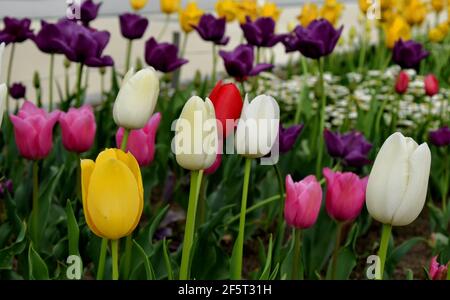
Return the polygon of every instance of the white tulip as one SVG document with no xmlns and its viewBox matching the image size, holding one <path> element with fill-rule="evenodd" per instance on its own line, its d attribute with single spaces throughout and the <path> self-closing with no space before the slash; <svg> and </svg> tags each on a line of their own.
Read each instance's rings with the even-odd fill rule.
<svg viewBox="0 0 450 300">
<path fill-rule="evenodd" d="M 236 147 L 237 153 L 248 158 L 257 158 L 265 156 L 270 152 L 278 137 L 280 110 L 277 102 L 273 97 L 265 95 L 258 96 L 249 103 L 248 96 L 246 96 L 242 112 L 238 124 L 236 132 Z"/>
<path fill-rule="evenodd" d="M 159 80 L 156 71 L 152 68 L 149 67 L 141 70 L 135 73 L 133 68 L 126 74 L 114 104 L 113 113 L 114 120 L 117 125 L 129 129 L 138 129 L 144 127 L 153 113 L 158 99 L 159 91 Z"/>
<path fill-rule="evenodd" d="M 185 104 L 179 118 L 176 122 L 175 127 L 175 137 L 172 144 L 172 149 L 176 156 L 176 160 L 179 165 L 184 168 L 193 171 L 206 169 L 212 165 L 216 159 L 218 147 L 218 133 L 214 107 L 209 97 L 204 102 L 199 96 L 192 96 Z"/>
<path fill-rule="evenodd" d="M 383 223 L 398 226 L 404 226 L 413 222 L 418 216 L 422 210 L 426 199 L 431 163 L 431 153 L 426 142 L 419 146 L 412 138 L 406 137 L 398 132 L 393 134 L 385 141 L 378 154 L 375 161 L 369 177 L 366 193 L 366 200 L 368 211 L 373 218 Z"/>
</svg>

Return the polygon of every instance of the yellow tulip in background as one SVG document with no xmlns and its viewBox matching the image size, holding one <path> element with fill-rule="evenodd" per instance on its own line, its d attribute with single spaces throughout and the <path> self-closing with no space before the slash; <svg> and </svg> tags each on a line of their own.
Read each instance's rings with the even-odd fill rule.
<svg viewBox="0 0 450 300">
<path fill-rule="evenodd" d="M 367 0 L 358 0 L 359 4 L 359 9 L 360 7 L 361 12 L 365 14 L 370 6 L 370 2 Z"/>
<path fill-rule="evenodd" d="M 242 24 L 246 22 L 246 17 L 248 16 L 252 20 L 256 19 L 258 15 L 258 6 L 256 0 L 241 0 L 237 3 L 238 11 L 237 9 L 237 14 L 238 22 Z"/>
<path fill-rule="evenodd" d="M 160 7 L 162 12 L 166 14 L 171 14 L 177 12 L 180 8 L 180 4 L 181 0 L 160 0 Z"/>
<path fill-rule="evenodd" d="M 411 0 L 411 2 L 405 7 L 404 11 L 404 15 L 405 17 L 407 22 L 411 25 L 421 25 L 425 19 L 427 15 L 428 12 L 425 3 L 420 0 Z"/>
<path fill-rule="evenodd" d="M 341 15 L 344 5 L 336 0 L 325 0 L 324 6 L 321 8 L 320 12 L 320 16 L 325 19 L 328 20 L 331 24 L 336 25 L 337 22 Z"/>
<path fill-rule="evenodd" d="M 137 11 L 138 10 L 140 10 L 145 7 L 148 1 L 149 0 L 130 0 L 130 4 L 133 9 Z"/>
<path fill-rule="evenodd" d="M 445 0 L 431 0 L 431 6 L 435 12 L 440 12 L 444 9 L 445 5 Z"/>
<path fill-rule="evenodd" d="M 139 222 L 143 208 L 143 188 L 141 175 L 139 166 L 134 156 L 130 153 L 125 153 L 118 149 L 107 149 L 99 154 L 95 162 L 88 159 L 81 160 L 82 190 L 83 208 L 86 220 L 89 227 L 97 236 L 113 240 L 117 240 L 130 234 L 136 227 Z"/>
<path fill-rule="evenodd" d="M 274 21 L 278 21 L 281 11 L 277 6 L 275 3 L 270 2 L 266 2 L 260 9 L 259 14 L 260 17 L 269 17 L 273 19 Z"/>
<path fill-rule="evenodd" d="M 443 41 L 446 37 L 449 31 L 449 25 L 445 22 L 438 25 L 438 26 L 429 30 L 428 35 L 429 40 L 432 42 L 438 43 Z"/>
<path fill-rule="evenodd" d="M 235 20 L 238 12 L 237 13 L 238 8 L 237 4 L 235 0 L 220 0 L 216 2 L 215 8 L 217 15 L 221 18 L 225 18 L 227 22 L 231 22 Z"/>
<path fill-rule="evenodd" d="M 319 17 L 319 13 L 317 5 L 313 3 L 307 3 L 302 7 L 300 15 L 297 18 L 302 26 L 304 27 L 308 26 L 311 22 Z"/>
<path fill-rule="evenodd" d="M 386 44 L 388 48 L 393 48 L 396 41 L 398 41 L 400 38 L 404 40 L 409 40 L 411 36 L 411 29 L 410 27 L 403 17 L 400 16 L 396 16 L 394 20 L 391 24 L 386 25 Z"/>
<path fill-rule="evenodd" d="M 180 11 L 179 16 L 179 21 L 182 29 L 185 33 L 189 33 L 193 31 L 194 28 L 191 26 L 195 26 L 199 23 L 200 19 L 204 13 L 204 11 L 200 9 L 195 1 L 193 1 L 188 3 L 185 9 Z"/>
</svg>

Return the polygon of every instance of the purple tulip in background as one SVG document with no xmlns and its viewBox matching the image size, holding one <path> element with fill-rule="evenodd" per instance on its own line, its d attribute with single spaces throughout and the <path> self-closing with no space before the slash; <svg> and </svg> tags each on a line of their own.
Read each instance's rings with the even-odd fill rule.
<svg viewBox="0 0 450 300">
<path fill-rule="evenodd" d="M 328 55 L 332 53 L 343 31 L 343 25 L 337 31 L 330 22 L 324 19 L 314 20 L 305 28 L 301 26 L 297 26 L 292 34 L 285 38 L 284 43 L 287 52 L 290 52 L 298 50 L 305 56 L 309 58 L 316 59 Z"/>
<path fill-rule="evenodd" d="M 226 20 L 225 18 L 217 18 L 210 14 L 204 14 L 201 18 L 197 26 L 193 26 L 195 30 L 196 30 L 203 40 L 212 42 L 217 45 L 226 45 L 229 41 L 229 37 L 225 36 Z"/>
<path fill-rule="evenodd" d="M 61 28 L 60 23 L 52 24 L 42 20 L 41 23 L 41 28 L 39 32 L 32 38 L 38 48 L 43 52 L 49 54 L 63 54 L 66 47 L 66 38 Z"/>
<path fill-rule="evenodd" d="M 449 145 L 450 143 L 450 130 L 448 126 L 443 127 L 429 133 L 429 138 L 430 142 L 436 146 L 440 147 L 444 147 Z"/>
<path fill-rule="evenodd" d="M 147 19 L 137 14 L 131 13 L 124 13 L 119 16 L 120 24 L 120 29 L 123 37 L 130 40 L 139 39 L 143 36 L 147 28 L 149 23 Z"/>
<path fill-rule="evenodd" d="M 290 127 L 286 128 L 284 128 L 280 123 L 279 130 L 279 149 L 280 153 L 286 153 L 290 151 L 294 146 L 298 137 L 303 129 L 304 125 L 294 125 Z"/>
<path fill-rule="evenodd" d="M 356 167 L 360 167 L 370 163 L 367 157 L 372 147 L 372 146 L 364 137 L 362 133 L 355 131 L 350 132 L 346 134 L 333 133 L 327 129 L 325 129 L 323 134 L 328 152 L 330 156 L 341 159 L 349 166 Z"/>
<path fill-rule="evenodd" d="M 423 59 L 429 56 L 429 52 L 424 49 L 422 44 L 411 40 L 405 42 L 401 39 L 395 43 L 393 50 L 393 61 L 403 68 L 417 68 L 422 60 Z"/>
<path fill-rule="evenodd" d="M 157 70 L 166 73 L 171 72 L 177 69 L 189 61 L 178 57 L 178 48 L 176 45 L 168 43 L 159 43 L 152 37 L 146 42 L 145 47 L 145 60 L 147 64 L 151 66 Z"/>
<path fill-rule="evenodd" d="M 248 43 L 255 46 L 260 47 L 273 47 L 278 43 L 285 39 L 286 35 L 279 35 L 275 34 L 275 22 L 272 18 L 268 17 L 262 17 L 255 20 L 254 23 L 247 15 L 246 19 L 246 23 L 242 24 L 241 28 Z"/>
<path fill-rule="evenodd" d="M 97 4 L 95 3 L 91 0 L 85 0 L 81 5 L 80 9 L 80 13 L 81 21 L 84 26 L 89 27 L 90 22 L 97 18 L 97 17 L 100 7 L 102 4 L 101 2 Z"/>
<path fill-rule="evenodd" d="M 6 17 L 3 19 L 4 25 L 4 29 L 0 31 L 0 43 L 4 42 L 7 45 L 11 43 L 20 43 L 24 41 L 33 37 L 33 32 L 30 28 L 31 20 L 27 18 L 22 19 L 18 19 L 10 17 Z"/>
<path fill-rule="evenodd" d="M 8 179 L 7 180 L 0 182 L 0 199 L 4 199 L 6 195 L 7 191 L 10 194 L 14 193 L 13 192 L 13 184 L 12 180 Z"/>
<path fill-rule="evenodd" d="M 250 76 L 255 76 L 264 71 L 269 70 L 273 68 L 273 64 L 259 64 L 253 67 L 254 55 L 254 51 L 252 45 L 240 45 L 230 52 L 221 50 L 218 54 L 223 58 L 224 62 L 225 68 L 228 74 L 233 77 L 238 81 L 244 81 Z"/>
<path fill-rule="evenodd" d="M 18 83 L 13 83 L 9 88 L 9 93 L 11 97 L 17 100 L 25 98 L 26 91 L 26 87 L 21 83 L 20 82 Z"/>
</svg>

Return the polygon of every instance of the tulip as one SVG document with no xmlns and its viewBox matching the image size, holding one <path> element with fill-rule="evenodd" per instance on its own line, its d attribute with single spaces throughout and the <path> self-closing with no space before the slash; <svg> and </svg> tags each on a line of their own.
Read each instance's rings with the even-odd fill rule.
<svg viewBox="0 0 450 300">
<path fill-rule="evenodd" d="M 442 11 L 444 9 L 445 5 L 445 1 L 443 0 L 431 0 L 431 5 L 434 11 L 438 13 Z"/>
<path fill-rule="evenodd" d="M 235 84 L 231 83 L 223 84 L 222 81 L 219 81 L 214 88 L 210 94 L 209 97 L 214 106 L 216 118 L 220 124 L 218 128 L 219 130 L 219 136 L 227 138 L 234 130 L 235 125 L 235 121 L 240 117 L 243 105 L 242 97 L 238 89 Z"/>
<path fill-rule="evenodd" d="M 308 3 L 304 4 L 301 10 L 300 15 L 296 18 L 300 21 L 301 26 L 306 27 L 314 20 L 318 18 L 319 14 L 318 8 L 316 4 L 314 3 Z"/>
<path fill-rule="evenodd" d="M 240 24 L 242 24 L 247 21 L 246 20 L 247 17 L 250 17 L 251 20 L 255 20 L 258 14 L 258 4 L 256 0 L 240 0 L 237 5 L 238 9 L 237 10 L 237 18 Z"/>
<path fill-rule="evenodd" d="M 92 0 L 86 0 L 81 4 L 80 11 L 81 21 L 84 26 L 89 27 L 90 22 L 97 18 L 98 12 L 102 3 L 95 4 Z"/>
<path fill-rule="evenodd" d="M 246 23 L 242 24 L 241 25 L 244 35 L 248 43 L 254 46 L 259 47 L 272 47 L 283 40 L 285 37 L 285 35 L 279 35 L 275 34 L 275 22 L 272 18 L 268 17 L 263 17 L 256 19 L 253 23 L 249 17 L 246 18 Z"/>
<path fill-rule="evenodd" d="M 323 19 L 328 20 L 331 24 L 335 25 L 337 22 L 341 14 L 344 7 L 343 5 L 336 0 L 325 0 L 324 6 L 320 9 L 320 14 Z"/>
<path fill-rule="evenodd" d="M 130 4 L 132 8 L 136 11 L 143 9 L 146 5 L 148 1 L 149 0 L 130 0 Z"/>
<path fill-rule="evenodd" d="M 135 73 L 132 68 L 125 76 L 113 107 L 113 115 L 115 123 L 120 127 L 124 127 L 126 129 L 139 129 L 145 126 L 153 113 L 159 94 L 159 80 L 154 69 L 152 68 L 145 68 Z"/>
<path fill-rule="evenodd" d="M 14 126 L 14 131 L 17 148 L 22 156 L 30 160 L 38 160 L 46 157 L 51 151 L 53 144 L 52 140 L 53 128 L 59 117 L 60 111 L 55 111 L 49 114 L 42 109 L 37 108 L 32 102 L 26 101 L 23 105 L 16 116 L 11 114 L 10 118 Z"/>
<path fill-rule="evenodd" d="M 236 147 L 237 153 L 248 158 L 258 158 L 267 155 L 271 150 L 277 139 L 279 128 L 280 110 L 277 102 L 273 97 L 265 95 L 259 95 L 249 103 L 247 96 L 244 102 L 244 105 L 240 119 L 238 123 L 236 134 Z"/>
<path fill-rule="evenodd" d="M 144 128 L 135 130 L 131 130 L 127 142 L 126 151 L 131 152 L 138 162 L 141 167 L 148 166 L 154 161 L 156 132 L 157 132 L 161 119 L 161 114 L 156 112 L 150 119 L 147 123 Z M 122 143 L 124 134 L 124 128 L 119 128 L 116 134 L 116 145 L 120 147 Z"/>
<path fill-rule="evenodd" d="M 404 14 L 408 23 L 411 25 L 421 25 L 425 19 L 427 15 L 428 12 L 425 3 L 420 0 L 411 0 L 408 5 L 404 8 Z"/>
<path fill-rule="evenodd" d="M 120 28 L 122 36 L 129 40 L 140 39 L 144 34 L 148 26 L 148 20 L 144 17 L 139 16 L 141 15 L 130 13 L 124 13 L 119 16 L 120 24 Z"/>
<path fill-rule="evenodd" d="M 429 139 L 431 143 L 438 147 L 444 147 L 450 145 L 450 130 L 448 126 L 443 127 L 429 133 Z"/>
<path fill-rule="evenodd" d="M 429 56 L 429 52 L 426 51 L 421 44 L 411 40 L 405 42 L 400 38 L 395 44 L 393 51 L 393 61 L 403 68 L 417 68 L 422 60 L 423 59 Z"/>
<path fill-rule="evenodd" d="M 180 6 L 180 0 L 160 0 L 160 7 L 162 12 L 169 15 L 178 11 Z"/>
<path fill-rule="evenodd" d="M 14 83 L 10 86 L 9 91 L 9 95 L 10 93 L 11 97 L 17 100 L 19 100 L 23 98 L 25 98 L 26 91 L 26 87 L 21 83 L 20 82 L 18 83 Z"/>
<path fill-rule="evenodd" d="M 262 72 L 273 68 L 273 65 L 269 64 L 259 64 L 253 67 L 254 55 L 253 47 L 249 45 L 240 45 L 231 52 L 223 51 L 224 50 L 219 51 L 219 55 L 221 56 L 224 61 L 225 68 L 230 76 L 234 77 L 236 80 L 241 82 L 246 80 L 249 76 L 255 76 Z"/>
<path fill-rule="evenodd" d="M 396 16 L 394 20 L 386 27 L 386 44 L 389 49 L 392 49 L 396 43 L 399 39 L 408 40 L 410 39 L 411 35 L 411 29 L 410 27 L 403 17 L 399 16 Z"/>
<path fill-rule="evenodd" d="M 13 184 L 12 180 L 8 179 L 1 182 L 0 183 L 0 199 L 4 199 L 6 197 L 7 193 L 11 195 L 12 195 L 13 191 Z"/>
<path fill-rule="evenodd" d="M 48 54 L 62 54 L 66 48 L 66 38 L 62 29 L 64 22 L 61 22 L 54 24 L 49 23 L 41 19 L 41 29 L 36 35 L 31 38 L 39 49 L 41 51 Z"/>
<path fill-rule="evenodd" d="M 221 18 L 225 18 L 227 22 L 231 22 L 235 20 L 237 15 L 237 8 L 238 10 L 237 3 L 233 0 L 218 0 L 216 3 L 215 8 L 217 15 Z"/>
<path fill-rule="evenodd" d="M 204 170 L 204 174 L 206 175 L 210 175 L 215 173 L 217 171 L 221 164 L 222 160 L 222 154 L 220 153 L 218 153 L 214 162 L 210 167 Z"/>
<path fill-rule="evenodd" d="M 365 14 L 367 13 L 367 11 L 371 4 L 371 2 L 366 0 L 358 0 L 359 7 L 362 13 Z"/>
<path fill-rule="evenodd" d="M 193 25 L 194 26 L 195 26 L 199 23 L 200 19 L 204 13 L 203 10 L 199 9 L 196 2 L 189 2 L 184 10 L 181 10 L 179 16 L 179 21 L 182 29 L 186 34 L 192 32 L 194 29 Z"/>
<path fill-rule="evenodd" d="M 323 133 L 325 142 L 329 155 L 333 157 L 342 159 L 345 164 L 350 166 L 357 167 L 362 167 L 370 162 L 367 157 L 372 147 L 372 145 L 367 141 L 362 133 L 355 131 L 350 132 L 346 134 L 333 133 L 326 128 Z"/>
<path fill-rule="evenodd" d="M 61 113 L 59 117 L 59 121 L 62 133 L 62 142 L 65 148 L 69 151 L 77 153 L 82 153 L 88 151 L 92 146 L 94 141 L 96 130 L 96 125 L 95 118 L 92 107 L 88 105 L 86 105 L 79 108 L 70 108 L 67 113 Z"/>
<path fill-rule="evenodd" d="M 168 43 L 158 43 L 154 38 L 150 38 L 145 45 L 145 61 L 151 66 L 157 70 L 166 73 L 171 72 L 177 69 L 188 62 L 187 60 L 177 57 L 178 47 L 175 45 Z"/>
<path fill-rule="evenodd" d="M 21 43 L 33 37 L 33 31 L 30 29 L 31 21 L 29 18 L 19 19 L 8 17 L 4 17 L 3 21 L 4 23 L 4 29 L 0 31 L 0 44 L 4 43 L 7 45 L 11 43 Z"/>
<path fill-rule="evenodd" d="M 274 21 L 278 21 L 279 17 L 281 13 L 280 9 L 277 7 L 276 3 L 269 2 L 265 2 L 261 8 L 260 7 L 259 15 L 262 17 L 268 17 L 274 20 Z"/>
<path fill-rule="evenodd" d="M 409 84 L 409 78 L 408 74 L 404 71 L 401 71 L 398 76 L 396 82 L 395 87 L 395 91 L 399 94 L 403 94 L 407 92 Z"/>
<path fill-rule="evenodd" d="M 302 132 L 304 125 L 294 125 L 290 127 L 286 128 L 284 128 L 280 123 L 279 132 L 279 149 L 280 153 L 286 153 L 290 151 L 294 146 L 300 133 Z"/>
<path fill-rule="evenodd" d="M 184 168 L 189 170 L 196 171 L 205 169 L 211 166 L 214 162 L 216 158 L 218 146 L 218 136 L 214 107 L 209 97 L 204 101 L 196 96 L 192 96 L 185 104 L 179 118 L 176 123 L 175 130 L 176 132 L 174 142 L 176 158 L 177 163 Z"/>
<path fill-rule="evenodd" d="M 441 265 L 437 260 L 437 256 L 435 256 L 431 259 L 429 267 L 429 276 L 431 280 L 444 280 L 447 278 L 448 266 L 449 265 Z"/>
<path fill-rule="evenodd" d="M 193 25 L 194 28 L 205 41 L 210 41 L 217 45 L 225 45 L 229 42 L 229 37 L 225 36 L 225 28 L 226 22 L 225 18 L 216 18 L 211 14 L 204 14 L 200 19 L 198 25 Z"/>
<path fill-rule="evenodd" d="M 428 37 L 431 42 L 438 43 L 442 42 L 445 38 L 447 34 L 446 32 L 437 27 L 435 28 L 431 28 L 428 33 Z"/>
<path fill-rule="evenodd" d="M 439 93 L 439 82 L 435 75 L 431 74 L 430 74 L 426 76 L 424 80 L 425 91 L 427 95 L 431 97 Z"/>
</svg>

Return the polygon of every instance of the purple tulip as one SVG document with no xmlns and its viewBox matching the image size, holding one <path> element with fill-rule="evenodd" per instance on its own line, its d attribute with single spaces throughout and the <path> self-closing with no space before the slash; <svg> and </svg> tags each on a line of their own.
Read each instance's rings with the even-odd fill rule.
<svg viewBox="0 0 450 300">
<path fill-rule="evenodd" d="M 42 19 L 41 24 L 41 28 L 37 35 L 32 38 L 38 48 L 43 52 L 49 54 L 60 54 L 64 53 L 64 49 L 66 48 L 66 44 L 65 37 L 60 27 L 59 23 L 54 24 L 48 23 Z"/>
<path fill-rule="evenodd" d="M 0 199 L 4 199 L 6 195 L 7 191 L 10 194 L 14 193 L 13 192 L 13 184 L 12 180 L 8 179 L 0 183 Z"/>
<path fill-rule="evenodd" d="M 350 132 L 345 134 L 334 133 L 325 128 L 324 133 L 324 137 L 326 145 L 329 155 L 335 158 L 339 158 L 343 160 L 345 164 L 349 166 L 356 167 L 360 167 L 370 163 L 367 156 L 373 146 L 365 138 L 362 133 L 355 131 Z"/>
<path fill-rule="evenodd" d="M 300 51 L 304 56 L 315 59 L 328 55 L 332 53 L 340 37 L 343 30 L 343 25 L 337 31 L 330 22 L 324 19 L 314 20 L 305 28 L 301 26 L 297 26 L 292 34 L 285 39 L 284 42 L 287 52 L 292 52 L 294 49 Z"/>
<path fill-rule="evenodd" d="M 248 43 L 255 46 L 260 47 L 273 47 L 278 43 L 285 39 L 286 35 L 279 35 L 275 34 L 275 22 L 272 18 L 268 17 L 263 17 L 259 18 L 252 22 L 251 18 L 247 16 L 246 19 L 246 23 L 242 24 L 241 28 Z"/>
<path fill-rule="evenodd" d="M 430 142 L 436 146 L 440 147 L 444 147 L 449 145 L 450 143 L 450 130 L 448 126 L 443 127 L 429 133 L 429 138 Z"/>
<path fill-rule="evenodd" d="M 197 26 L 193 26 L 193 27 L 205 41 L 210 41 L 217 45 L 226 45 L 229 41 L 229 37 L 225 36 L 226 18 L 216 18 L 210 14 L 204 14 L 201 18 Z"/>
<path fill-rule="evenodd" d="M 280 153 L 286 153 L 290 151 L 294 146 L 298 137 L 303 129 L 304 125 L 294 125 L 290 127 L 286 128 L 284 128 L 280 123 L 279 130 L 279 149 Z"/>
<path fill-rule="evenodd" d="M 81 4 L 80 11 L 81 21 L 84 26 L 89 27 L 89 23 L 95 19 L 97 18 L 98 12 L 102 3 L 95 4 L 92 0 L 86 0 Z"/>
<path fill-rule="evenodd" d="M 429 52 L 423 49 L 423 45 L 417 42 L 410 40 L 405 42 L 401 39 L 395 43 L 393 50 L 393 61 L 403 68 L 416 68 L 420 65 L 421 60 L 429 56 Z"/>
<path fill-rule="evenodd" d="M 137 14 L 131 13 L 125 13 L 119 16 L 120 24 L 120 29 L 123 37 L 130 40 L 139 39 L 143 36 L 147 28 L 149 23 L 147 19 Z"/>
<path fill-rule="evenodd" d="M 26 87 L 21 83 L 13 83 L 9 88 L 9 93 L 11 96 L 13 98 L 17 100 L 24 98 L 25 98 L 26 91 Z"/>
<path fill-rule="evenodd" d="M 28 39 L 33 37 L 33 32 L 30 28 L 31 20 L 27 18 L 22 19 L 18 19 L 10 17 L 5 17 L 3 21 L 4 21 L 4 29 L 0 31 L 0 43 L 4 42 L 7 45 L 11 43 L 19 43 L 23 42 Z"/>
<path fill-rule="evenodd" d="M 238 81 L 244 81 L 250 76 L 255 76 L 264 71 L 269 70 L 273 68 L 273 64 L 259 64 L 253 67 L 254 55 L 254 51 L 252 45 L 240 45 L 230 52 L 221 50 L 218 54 L 223 58 L 224 62 L 225 68 L 230 76 L 234 77 Z"/>
<path fill-rule="evenodd" d="M 151 66 L 157 70 L 166 73 L 171 72 L 177 69 L 189 61 L 178 57 L 178 48 L 176 45 L 168 43 L 157 43 L 154 38 L 150 38 L 145 45 L 145 60 L 147 64 Z"/>
</svg>

